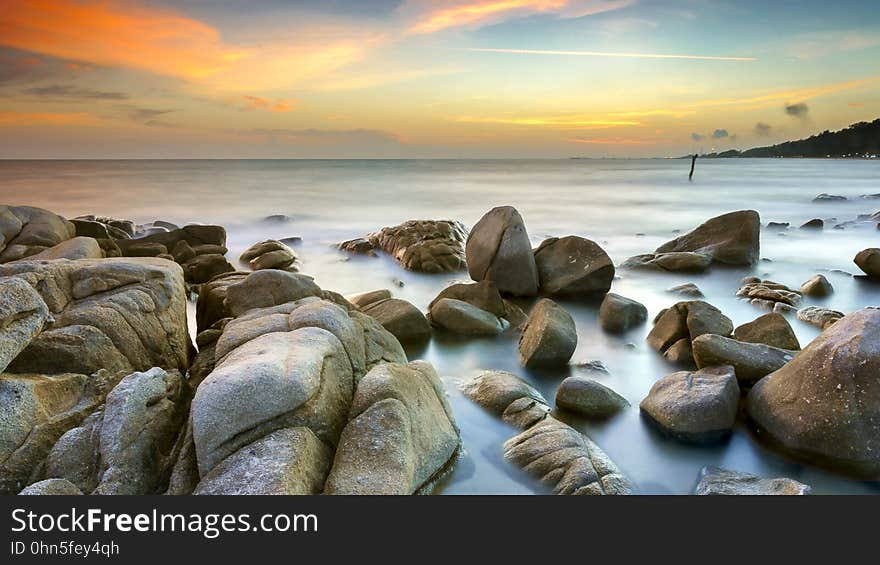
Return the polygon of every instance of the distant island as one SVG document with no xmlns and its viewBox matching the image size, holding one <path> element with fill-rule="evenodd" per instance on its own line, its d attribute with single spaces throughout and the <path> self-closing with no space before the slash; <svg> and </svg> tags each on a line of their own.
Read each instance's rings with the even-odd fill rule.
<svg viewBox="0 0 880 565">
<path fill-rule="evenodd" d="M 770 146 L 753 148 L 743 151 L 732 149 L 727 151 L 702 154 L 701 158 L 864 158 L 880 158 L 880 118 L 870 122 L 861 122 L 853 124 L 839 131 L 826 131 L 802 140 L 790 141 Z"/>
</svg>

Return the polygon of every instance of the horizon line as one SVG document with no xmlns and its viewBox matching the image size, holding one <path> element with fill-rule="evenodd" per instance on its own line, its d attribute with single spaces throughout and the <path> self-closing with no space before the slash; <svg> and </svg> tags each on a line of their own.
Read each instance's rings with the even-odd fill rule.
<svg viewBox="0 0 880 565">
<path fill-rule="evenodd" d="M 672 54 L 610 52 L 592 51 L 547 50 L 531 49 L 493 48 L 460 48 L 458 49 L 473 52 L 517 54 L 594 57 L 625 58 L 668 59 L 737 62 L 755 62 L 760 59 L 754 57 L 715 56 L 707 55 Z"/>
</svg>

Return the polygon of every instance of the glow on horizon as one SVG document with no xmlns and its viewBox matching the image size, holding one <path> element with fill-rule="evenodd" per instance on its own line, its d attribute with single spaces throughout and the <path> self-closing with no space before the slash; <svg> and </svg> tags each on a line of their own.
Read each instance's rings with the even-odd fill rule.
<svg viewBox="0 0 880 565">
<path fill-rule="evenodd" d="M 754 57 L 715 56 L 705 55 L 670 54 L 644 53 L 627 53 L 592 51 L 539 50 L 535 49 L 491 48 L 462 48 L 462 50 L 473 52 L 515 54 L 566 56 L 623 58 L 648 59 L 671 59 L 717 61 L 740 62 L 754 62 L 760 60 Z"/>
</svg>

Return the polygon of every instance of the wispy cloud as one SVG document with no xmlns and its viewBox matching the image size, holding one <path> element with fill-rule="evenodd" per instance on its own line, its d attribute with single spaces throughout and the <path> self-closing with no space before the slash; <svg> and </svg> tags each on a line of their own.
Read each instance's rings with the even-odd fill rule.
<svg viewBox="0 0 880 565">
<path fill-rule="evenodd" d="M 610 52 L 596 51 L 539 50 L 535 49 L 489 48 L 462 48 L 462 50 L 473 52 L 554 56 L 579 57 L 602 57 L 648 59 L 669 59 L 715 61 L 738 62 L 753 62 L 759 60 L 754 57 L 720 56 L 710 55 L 678 54 L 644 53 Z"/>
<path fill-rule="evenodd" d="M 45 86 L 28 88 L 20 91 L 24 95 L 42 98 L 53 99 L 88 100 L 125 100 L 129 98 L 128 94 L 120 92 L 108 91 L 101 91 L 76 87 L 69 85 L 64 85 L 57 84 Z"/>
<path fill-rule="evenodd" d="M 279 99 L 271 100 L 257 96 L 247 95 L 243 95 L 242 98 L 244 100 L 247 109 L 261 110 L 273 112 L 291 112 L 294 108 L 295 100 L 289 100 Z"/>
<path fill-rule="evenodd" d="M 92 115 L 86 112 L 26 112 L 4 111 L 0 113 L 0 127 L 11 126 L 36 126 L 43 125 L 58 126 L 81 125 L 93 124 L 97 121 Z"/>
</svg>

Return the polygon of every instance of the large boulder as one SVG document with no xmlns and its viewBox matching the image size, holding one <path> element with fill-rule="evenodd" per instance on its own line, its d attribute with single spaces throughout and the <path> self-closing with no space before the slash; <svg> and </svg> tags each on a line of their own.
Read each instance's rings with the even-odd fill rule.
<svg viewBox="0 0 880 565">
<path fill-rule="evenodd" d="M 237 284 L 245 280 L 250 274 L 243 272 L 232 272 L 217 276 L 208 282 L 198 286 L 198 298 L 196 309 L 197 332 L 201 332 L 209 328 L 219 321 L 233 315 L 226 304 L 226 297 L 229 287 Z"/>
<path fill-rule="evenodd" d="M 332 451 L 306 426 L 278 430 L 243 447 L 226 458 L 209 472 L 199 483 L 193 493 L 197 495 L 315 495 L 321 493 L 332 459 Z"/>
<path fill-rule="evenodd" d="M 46 375 L 0 375 L 0 494 L 14 494 L 23 487 L 41 478 L 42 467 L 50 451 L 59 438 L 69 430 L 76 427 L 103 403 L 107 394 L 119 380 L 119 376 L 102 371 L 91 376 L 74 374 Z"/>
<path fill-rule="evenodd" d="M 42 330 L 45 324 L 52 321 L 48 308 L 40 296 L 28 283 L 21 279 L 13 277 L 0 278 L 0 374 L 15 359 Z"/>
<path fill-rule="evenodd" d="M 728 435 L 735 424 L 740 395 L 740 391 L 733 367 L 727 366 L 707 367 L 695 372 L 681 371 L 666 376 L 656 382 L 640 405 L 642 412 L 663 432 L 682 441 L 698 443 L 716 441 Z"/>
<path fill-rule="evenodd" d="M 756 211 L 746 210 L 729 213 L 710 219 L 693 230 L 657 248 L 655 254 L 674 252 L 694 252 L 709 256 L 713 262 L 734 265 L 749 266 L 758 262 L 760 247 L 760 217 Z"/>
<path fill-rule="evenodd" d="M 489 280 L 493 282 L 501 292 L 521 296 L 533 296 L 537 294 L 539 283 L 538 271 L 528 235 L 523 219 L 515 208 L 509 206 L 495 207 L 485 214 L 473 228 L 466 242 L 467 268 L 472 280 L 479 281 Z"/>
<path fill-rule="evenodd" d="M 234 272 L 235 269 L 223 255 L 218 253 L 210 253 L 208 254 L 199 254 L 185 262 L 182 265 L 186 282 L 194 284 L 199 284 L 207 282 L 219 275 Z"/>
<path fill-rule="evenodd" d="M 430 311 L 430 321 L 433 325 L 448 331 L 461 334 L 484 335 L 493 335 L 502 333 L 505 328 L 504 322 L 497 316 L 461 300 L 449 298 L 443 298 L 438 301 L 434 302 Z"/>
<path fill-rule="evenodd" d="M 286 303 L 308 296 L 317 296 L 321 294 L 321 290 L 310 276 L 272 269 L 267 269 L 254 272 L 245 278 L 226 287 L 224 304 L 230 315 L 237 316 L 251 309 L 268 307 Z"/>
<path fill-rule="evenodd" d="M 712 367 L 722 365 L 730 365 L 735 369 L 737 380 L 744 386 L 750 386 L 767 375 L 779 369 L 792 360 L 796 352 L 786 350 L 759 343 L 748 343 L 713 334 L 707 334 L 694 339 L 692 343 L 693 355 L 698 368 Z"/>
<path fill-rule="evenodd" d="M 411 220 L 399 225 L 384 228 L 365 237 L 340 243 L 340 249 L 357 254 L 372 254 L 374 250 L 381 249 L 408 270 L 430 273 L 451 272 L 462 270 L 465 266 L 465 255 L 463 246 L 468 230 L 458 221 Z"/>
<path fill-rule="evenodd" d="M 553 490 L 554 494 L 565 495 L 626 495 L 632 493 L 632 484 L 600 448 L 588 438 L 573 428 L 551 417 L 547 417 L 506 442 L 504 446 L 504 458 L 538 478 Z"/>
<path fill-rule="evenodd" d="M 248 263 L 252 270 L 275 269 L 296 270 L 294 264 L 297 259 L 295 252 L 288 245 L 276 240 L 267 240 L 256 243 L 243 252 L 239 258 L 243 262 Z"/>
<path fill-rule="evenodd" d="M 400 341 L 423 341 L 429 339 L 432 333 L 430 324 L 425 316 L 416 306 L 405 300 L 394 298 L 376 301 L 361 308 L 364 313 L 373 318 Z"/>
<path fill-rule="evenodd" d="M 615 414 L 627 408 L 630 404 L 625 398 L 606 386 L 592 379 L 580 376 L 572 376 L 563 380 L 560 384 L 556 394 L 556 405 L 570 411 L 575 412 L 587 417 L 596 418 L 604 418 Z"/>
<path fill-rule="evenodd" d="M 816 274 L 808 280 L 804 282 L 800 288 L 801 295 L 817 298 L 823 298 L 833 294 L 834 290 L 832 284 L 828 281 L 826 277 L 820 274 Z"/>
<path fill-rule="evenodd" d="M 593 241 L 577 236 L 568 236 L 560 238 L 550 238 L 543 241 L 534 252 L 539 277 L 541 292 L 550 295 L 587 295 L 607 292 L 611 286 L 615 271 L 613 263 L 605 251 Z"/>
<path fill-rule="evenodd" d="M 163 492 L 173 461 L 170 456 L 186 416 L 190 392 L 185 380 L 178 371 L 167 372 L 159 368 L 125 376 L 107 396 L 104 407 L 85 420 L 83 426 L 70 430 L 60 438 L 48 456 L 47 471 L 50 476 L 68 479 L 84 492 L 109 495 L 142 495 Z"/>
<path fill-rule="evenodd" d="M 492 281 L 485 280 L 477 283 L 455 283 L 442 290 L 429 305 L 429 311 L 434 309 L 435 305 L 443 299 L 451 299 L 464 302 L 482 311 L 488 312 L 498 318 L 504 319 L 512 328 L 520 328 L 525 322 L 526 316 L 522 310 L 513 303 L 503 298 L 497 287 Z M 474 313 L 474 315 L 483 316 L 480 314 Z M 436 325 L 443 326 L 442 322 Z"/>
<path fill-rule="evenodd" d="M 843 318 L 831 326 L 815 339 L 788 364 L 758 382 L 748 395 L 747 406 L 748 414 L 761 434 L 790 453 L 803 459 L 847 470 L 877 480 L 880 476 L 880 346 L 880 308 L 865 308 Z"/>
<path fill-rule="evenodd" d="M 0 265 L 0 277 L 13 276 L 25 281 L 37 290 L 53 318 L 7 368 L 7 372 L 56 374 L 68 372 L 90 374 L 102 369 L 131 372 L 158 367 L 187 371 L 192 346 L 187 328 L 186 295 L 181 269 L 175 263 L 161 259 L 143 258 L 110 258 L 98 260 L 19 261 Z"/>
<path fill-rule="evenodd" d="M 349 410 L 354 383 L 351 363 L 341 341 L 327 330 L 315 327 L 305 327 L 290 331 L 266 333 L 244 343 L 219 360 L 213 371 L 199 386 L 192 403 L 193 436 L 200 473 L 203 477 L 221 461 L 245 445 L 281 428 L 307 426 L 327 445 L 335 446 Z"/>
<path fill-rule="evenodd" d="M 647 310 L 644 305 L 634 300 L 612 293 L 607 293 L 604 298 L 599 309 L 599 322 L 604 331 L 611 333 L 623 333 L 644 323 L 647 319 Z"/>
<path fill-rule="evenodd" d="M 747 496 L 766 495 L 807 495 L 812 490 L 809 486 L 788 478 L 773 478 L 767 479 L 752 474 L 725 469 L 714 466 L 706 466 L 701 469 L 699 481 L 693 494 L 700 495 L 743 495 Z"/>
<path fill-rule="evenodd" d="M 527 368 L 533 368 L 566 365 L 576 349 L 577 343 L 577 333 L 575 323 L 570 314 L 550 299 L 541 299 L 533 308 L 523 329 L 518 348 L 520 363 Z"/>
<path fill-rule="evenodd" d="M 359 383 L 352 403 L 350 418 L 343 431 L 325 487 L 324 493 L 345 495 L 390 494 L 405 495 L 429 491 L 434 483 L 453 463 L 460 448 L 460 437 L 441 380 L 428 362 L 418 361 L 408 364 L 382 364 L 372 369 Z"/>
<path fill-rule="evenodd" d="M 868 248 L 858 253 L 853 261 L 869 278 L 880 279 L 880 248 Z"/>
<path fill-rule="evenodd" d="M 731 320 L 715 307 L 703 301 L 688 301 L 677 303 L 671 307 L 661 312 L 656 318 L 654 326 L 646 339 L 649 346 L 653 349 L 663 354 L 669 361 L 687 363 L 694 361 L 691 353 L 693 340 L 701 335 L 708 334 L 715 334 L 725 336 L 730 336 L 734 328 Z"/>
<path fill-rule="evenodd" d="M 21 259 L 38 253 L 74 237 L 76 233 L 74 225 L 58 215 L 43 209 L 25 206 L 16 207 L 0 205 L 0 263 Z"/>
<path fill-rule="evenodd" d="M 793 350 L 800 350 L 800 345 L 792 328 L 784 316 L 774 311 L 763 315 L 752 321 L 735 328 L 733 335 L 736 340 L 743 342 L 763 344 L 782 349 Z"/>
<path fill-rule="evenodd" d="M 64 241 L 54 246 L 33 255 L 27 257 L 21 260 L 36 261 L 62 259 L 68 259 L 72 260 L 81 259 L 100 259 L 104 257 L 104 253 L 98 241 L 91 237 L 85 237 L 79 236 Z"/>
</svg>

